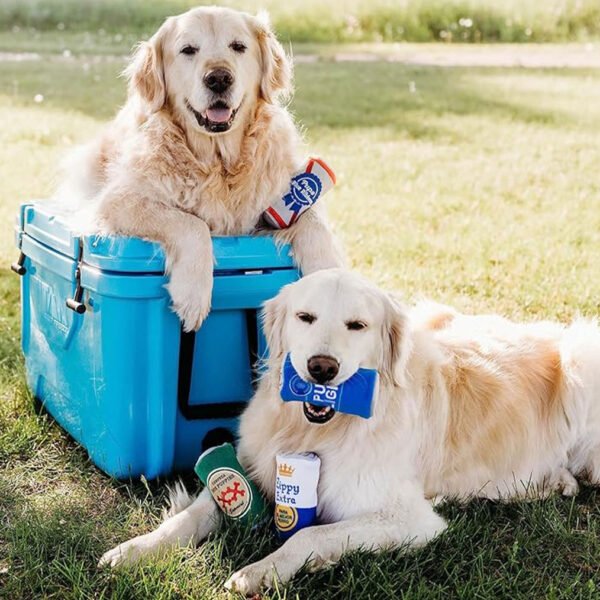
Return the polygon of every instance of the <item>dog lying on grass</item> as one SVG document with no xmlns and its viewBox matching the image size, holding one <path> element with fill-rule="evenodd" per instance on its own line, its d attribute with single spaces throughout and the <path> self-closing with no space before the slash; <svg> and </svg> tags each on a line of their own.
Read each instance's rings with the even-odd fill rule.
<svg viewBox="0 0 600 600">
<path fill-rule="evenodd" d="M 210 309 L 213 269 L 211 235 L 239 235 L 253 233 L 264 211 L 287 190 L 292 177 L 306 159 L 300 153 L 300 135 L 281 99 L 291 93 L 292 66 L 265 19 L 225 8 L 201 7 L 168 19 L 150 40 L 141 44 L 126 71 L 129 80 L 128 101 L 100 137 L 74 155 L 66 165 L 67 177 L 56 196 L 63 205 L 81 207 L 81 220 L 101 233 L 141 237 L 163 244 L 170 281 L 168 287 L 176 311 L 188 331 L 198 328 Z M 342 261 L 325 218 L 321 201 L 288 229 L 278 234 L 281 240 L 291 242 L 295 259 L 304 273 L 339 265 Z"/>
<path fill-rule="evenodd" d="M 273 500 L 277 453 L 313 451 L 320 456 L 322 464 L 318 490 L 319 525 L 299 531 L 271 555 L 236 572 L 225 585 L 248 595 L 275 581 L 288 582 L 307 561 L 313 569 L 336 562 L 346 550 L 361 548 L 375 550 L 403 544 L 421 546 L 444 530 L 446 523 L 432 508 L 433 499 L 443 497 L 465 499 L 475 496 L 497 499 L 537 498 L 556 490 L 571 496 L 579 490 L 575 475 L 600 484 L 600 331 L 594 322 L 579 320 L 568 327 L 548 322 L 516 324 L 498 316 L 465 316 L 445 306 L 425 302 L 410 310 L 360 277 L 339 268 L 316 273 L 288 286 L 265 306 L 264 326 L 270 349 L 268 369 L 241 420 L 238 458 L 268 499 Z M 344 382 L 361 367 L 377 369 L 381 377 L 371 419 L 335 413 L 333 409 L 282 401 L 279 394 L 281 365 L 288 353 L 297 372 L 306 380 L 334 385 Z M 221 514 L 206 489 L 182 511 L 165 521 L 157 530 L 125 543 L 103 555 L 100 563 L 114 566 L 130 563 L 174 545 L 200 541 L 217 527 Z"/>
</svg>

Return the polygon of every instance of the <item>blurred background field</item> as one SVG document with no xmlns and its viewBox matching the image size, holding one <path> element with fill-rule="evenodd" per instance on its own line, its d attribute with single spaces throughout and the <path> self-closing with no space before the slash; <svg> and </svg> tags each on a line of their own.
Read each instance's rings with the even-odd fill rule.
<svg viewBox="0 0 600 600">
<path fill-rule="evenodd" d="M 580 313 L 595 318 L 600 312 L 600 85 L 599 52 L 600 2 L 588 0 L 562 2 L 421 0 L 409 3 L 380 0 L 267 2 L 280 37 L 296 58 L 296 93 L 290 108 L 306 135 L 307 149 L 324 157 L 334 167 L 340 181 L 328 199 L 332 221 L 347 248 L 351 266 L 386 288 L 401 290 L 408 300 L 424 295 L 472 312 L 500 312 L 515 318 L 568 320 Z M 64 155 L 99 131 L 125 100 L 125 82 L 119 77 L 133 43 L 149 36 L 165 17 L 189 6 L 187 1 L 2 0 L 0 4 L 0 405 L 0 599 L 163 598 L 227 598 L 221 586 L 232 570 L 263 555 L 276 544 L 266 529 L 248 537 L 233 529 L 218 535 L 200 551 L 184 549 L 118 575 L 97 571 L 94 564 L 105 549 L 156 524 L 164 498 L 164 482 L 128 485 L 109 481 L 50 419 L 36 413 L 25 386 L 19 336 L 19 281 L 7 266 L 16 257 L 11 228 L 19 202 L 50 195 L 57 181 L 57 165 Z M 398 550 L 376 557 L 358 554 L 345 558 L 339 567 L 316 575 L 304 574 L 287 587 L 264 597 L 293 599 L 466 598 L 599 598 L 600 504 L 596 491 L 586 489 L 578 498 L 503 505 L 480 501 L 441 509 L 453 524 L 449 533 L 426 549 L 407 556 Z M 260 3 L 249 0 L 231 4 L 255 11 Z M 550 41 L 554 44 L 506 44 L 502 41 Z"/>
<path fill-rule="evenodd" d="M 268 9 L 281 39 L 296 42 L 420 42 L 433 41 L 456 42 L 537 42 L 577 41 L 596 39 L 600 34 L 600 3 L 596 0 L 411 0 L 305 0 L 301 2 L 283 2 L 279 0 L 226 0 L 218 4 L 253 12 L 262 9 Z M 156 29 L 166 15 L 177 14 L 198 3 L 192 0 L 62 0 L 3 0 L 0 4 L 0 29 L 79 31 L 148 35 Z"/>
</svg>

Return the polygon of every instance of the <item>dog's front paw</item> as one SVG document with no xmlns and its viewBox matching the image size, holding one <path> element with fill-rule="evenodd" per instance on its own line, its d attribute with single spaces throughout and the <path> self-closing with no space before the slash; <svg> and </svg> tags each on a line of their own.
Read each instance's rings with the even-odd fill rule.
<svg viewBox="0 0 600 600">
<path fill-rule="evenodd" d="M 157 547 L 156 541 L 151 534 L 147 534 L 132 539 L 119 545 L 111 550 L 106 552 L 100 559 L 98 565 L 99 568 L 109 567 L 114 568 L 131 565 L 135 564 L 145 557 L 155 554 Z"/>
<path fill-rule="evenodd" d="M 555 483 L 556 489 L 564 496 L 569 497 L 576 496 L 579 492 L 579 485 L 577 481 L 570 471 L 566 469 L 561 469 L 557 476 L 557 480 Z"/>
<path fill-rule="evenodd" d="M 225 584 L 225 588 L 232 592 L 236 592 L 246 596 L 250 596 L 258 593 L 265 588 L 270 588 L 274 586 L 276 582 L 281 580 L 273 564 L 262 560 L 247 566 L 236 572 L 229 578 Z"/>
<path fill-rule="evenodd" d="M 197 331 L 210 311 L 212 291 L 212 272 L 207 274 L 192 268 L 188 268 L 184 265 L 177 265 L 173 268 L 167 288 L 171 296 L 173 309 L 181 320 L 185 331 Z"/>
</svg>

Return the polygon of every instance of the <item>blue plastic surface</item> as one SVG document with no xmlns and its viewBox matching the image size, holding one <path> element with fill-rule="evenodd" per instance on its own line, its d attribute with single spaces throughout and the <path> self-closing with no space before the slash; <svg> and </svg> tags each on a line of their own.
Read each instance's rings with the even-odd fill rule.
<svg viewBox="0 0 600 600">
<path fill-rule="evenodd" d="M 300 277 L 286 246 L 278 248 L 271 237 L 214 238 L 213 247 L 216 260 L 211 312 L 191 343 L 170 307 L 164 272 L 164 255 L 159 245 L 137 239 L 79 236 L 47 205 L 36 203 L 22 206 L 16 229 L 16 240 L 26 257 L 22 285 L 22 345 L 26 363 L 28 382 L 34 394 L 51 414 L 87 450 L 93 462 L 110 475 L 119 479 L 144 475 L 148 479 L 193 468 L 207 434 L 222 429 L 235 435 L 238 419 L 225 409 L 243 405 L 252 396 L 252 350 L 261 356 L 267 349 L 256 312 L 263 302 L 277 294 L 280 287 Z M 78 266 L 86 311 L 80 315 L 65 306 L 65 301 L 74 296 Z M 217 435 L 213 443 L 224 441 Z"/>
</svg>

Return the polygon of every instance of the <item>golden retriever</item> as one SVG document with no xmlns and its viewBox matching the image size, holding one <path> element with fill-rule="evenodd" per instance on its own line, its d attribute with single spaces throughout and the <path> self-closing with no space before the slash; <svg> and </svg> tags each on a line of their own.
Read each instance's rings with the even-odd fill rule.
<svg viewBox="0 0 600 600">
<path fill-rule="evenodd" d="M 126 71 L 129 80 L 128 101 L 104 133 L 67 163 L 68 178 L 57 194 L 62 204 L 77 203 L 92 217 L 93 227 L 104 233 L 139 237 L 163 243 L 170 280 L 168 287 L 174 307 L 187 330 L 197 329 L 210 309 L 213 263 L 210 235 L 240 235 L 254 232 L 264 211 L 285 192 L 292 177 L 304 160 L 300 153 L 300 136 L 287 109 L 279 101 L 291 92 L 292 67 L 264 16 L 253 16 L 226 8 L 202 7 L 168 19 L 148 42 L 141 43 Z M 280 239 L 291 242 L 295 259 L 304 273 L 342 264 L 341 257 L 325 219 L 322 200 L 289 229 L 277 234 Z"/>
<path fill-rule="evenodd" d="M 225 585 L 243 593 L 254 593 L 278 579 L 286 583 L 307 561 L 313 568 L 334 563 L 346 550 L 362 548 L 375 550 L 401 544 L 422 545 L 445 529 L 445 522 L 431 508 L 435 497 L 466 499 L 473 496 L 504 499 L 543 496 L 556 489 L 570 496 L 579 490 L 574 474 L 600 484 L 600 331 L 594 322 L 580 320 L 567 327 L 553 323 L 517 324 L 497 316 L 465 316 L 448 307 L 426 302 L 410 310 L 360 277 L 339 268 L 317 272 L 283 289 L 278 296 L 266 304 L 264 323 L 270 349 L 268 369 L 241 420 L 238 458 L 269 499 L 273 501 L 277 453 L 315 451 L 322 459 L 317 501 L 320 525 L 301 530 L 265 559 L 239 570 Z M 364 419 L 313 406 L 310 411 L 297 402 L 282 402 L 279 392 L 282 361 L 288 352 L 297 371 L 304 379 L 338 385 L 363 367 L 379 370 L 380 382 L 371 419 Z M 221 514 L 206 489 L 192 503 L 180 489 L 173 500 L 180 512 L 165 521 L 156 531 L 132 540 L 106 553 L 100 563 L 114 565 L 131 562 L 174 545 L 199 541 L 216 528 Z M 314 357 L 325 360 L 327 369 L 314 370 Z M 325 419 L 315 412 L 329 411 Z"/>
</svg>

